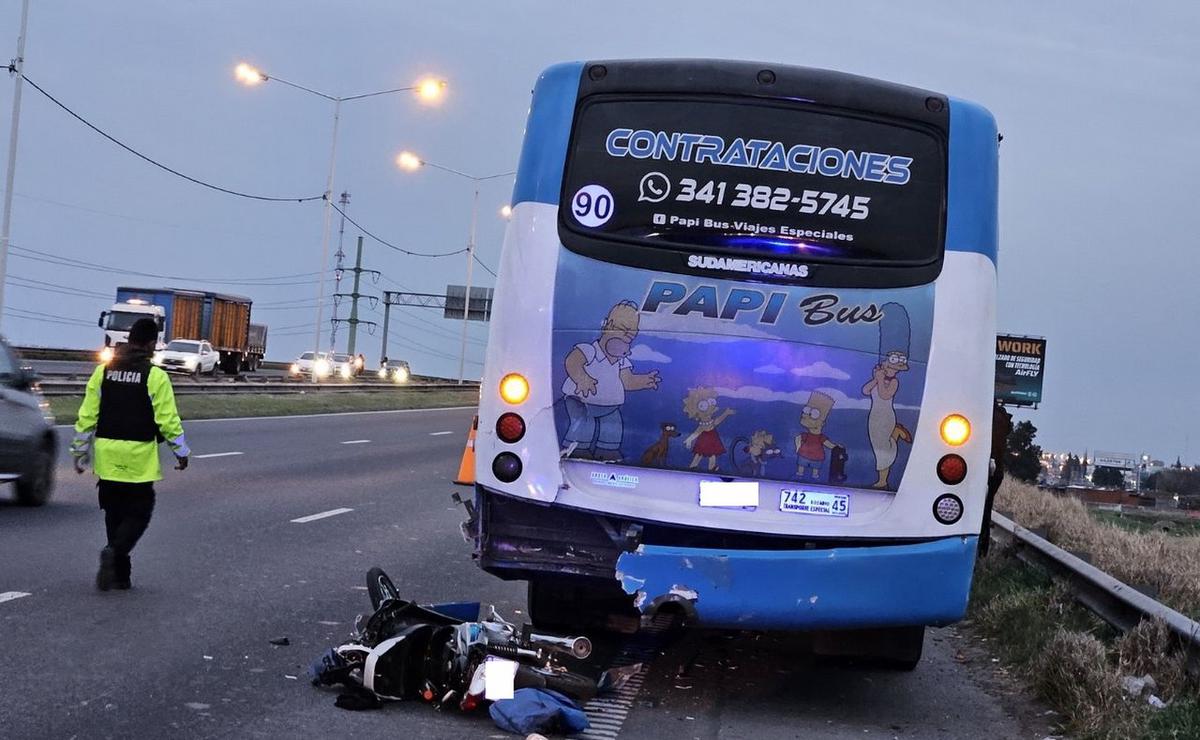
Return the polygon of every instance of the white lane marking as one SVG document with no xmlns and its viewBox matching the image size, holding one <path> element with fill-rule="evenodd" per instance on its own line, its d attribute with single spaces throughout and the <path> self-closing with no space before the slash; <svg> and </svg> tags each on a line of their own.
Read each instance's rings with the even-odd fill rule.
<svg viewBox="0 0 1200 740">
<path fill-rule="evenodd" d="M 354 511 L 352 508 L 339 508 L 290 520 L 293 523 L 306 523 L 334 516 Z"/>
<path fill-rule="evenodd" d="M 32 594 L 25 592 L 11 591 L 0 593 L 0 603 L 10 601 L 24 597 L 30 596 Z"/>
<path fill-rule="evenodd" d="M 231 451 L 233 452 L 211 453 L 199 455 L 193 455 L 194 459 L 205 459 L 235 456 L 240 456 L 245 453 L 238 451 Z"/>
<path fill-rule="evenodd" d="M 478 406 L 454 406 L 452 407 L 366 411 L 338 412 L 318 414 L 306 414 L 286 415 L 247 417 L 233 417 L 210 419 L 184 419 L 187 425 L 202 423 L 222 422 L 265 421 L 351 416 L 397 414 L 450 411 L 475 410 Z M 74 424 L 58 424 L 55 428 L 74 429 Z"/>
<path fill-rule="evenodd" d="M 341 442 L 342 445 L 353 445 L 370 443 L 372 441 L 368 439 L 360 439 L 356 440 L 349 440 Z"/>
<path fill-rule="evenodd" d="M 455 433 L 452 431 L 441 431 L 435 432 L 430 433 L 430 436 L 438 436 L 449 435 Z"/>
</svg>

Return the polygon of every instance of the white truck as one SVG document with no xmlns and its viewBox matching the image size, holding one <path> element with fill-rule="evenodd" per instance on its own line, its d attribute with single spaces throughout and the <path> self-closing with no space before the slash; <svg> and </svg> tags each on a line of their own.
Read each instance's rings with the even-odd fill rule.
<svg viewBox="0 0 1200 740">
<path fill-rule="evenodd" d="M 142 298 L 129 298 L 123 301 L 115 303 L 107 310 L 100 314 L 98 325 L 105 331 L 104 344 L 99 356 L 101 362 L 107 364 L 112 358 L 115 346 L 127 343 L 129 330 L 136 321 L 142 318 L 153 318 L 159 326 L 159 338 L 155 348 L 162 349 L 163 345 L 162 331 L 165 323 L 165 310 L 163 306 L 153 304 Z"/>
</svg>

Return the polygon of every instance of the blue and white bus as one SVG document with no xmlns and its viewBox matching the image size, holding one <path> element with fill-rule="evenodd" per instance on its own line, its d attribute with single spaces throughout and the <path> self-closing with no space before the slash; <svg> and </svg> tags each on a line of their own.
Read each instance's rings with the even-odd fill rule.
<svg viewBox="0 0 1200 740">
<path fill-rule="evenodd" d="M 955 622 L 965 613 L 985 504 L 993 392 L 997 232 L 997 128 L 985 108 L 943 94 L 831 71 L 730 61 L 657 60 L 566 63 L 545 70 L 533 93 L 495 295 L 479 414 L 475 532 L 480 565 L 503 578 L 529 580 L 532 617 L 562 622 L 615 592 L 645 614 L 670 604 L 701 625 L 802 630 L 891 629 L 918 647 L 923 626 Z"/>
</svg>

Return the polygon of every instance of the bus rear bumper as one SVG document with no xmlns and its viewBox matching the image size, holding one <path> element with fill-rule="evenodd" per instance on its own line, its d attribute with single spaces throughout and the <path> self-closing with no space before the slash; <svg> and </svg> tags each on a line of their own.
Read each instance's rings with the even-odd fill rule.
<svg viewBox="0 0 1200 740">
<path fill-rule="evenodd" d="M 677 605 L 699 624 L 716 627 L 751 629 L 844 629 L 912 625 L 944 625 L 961 619 L 966 611 L 976 551 L 977 536 L 958 536 L 916 544 L 789 551 L 771 550 L 723 550 L 647 545 L 619 555 L 616 578 L 644 614 L 670 604 Z"/>
</svg>

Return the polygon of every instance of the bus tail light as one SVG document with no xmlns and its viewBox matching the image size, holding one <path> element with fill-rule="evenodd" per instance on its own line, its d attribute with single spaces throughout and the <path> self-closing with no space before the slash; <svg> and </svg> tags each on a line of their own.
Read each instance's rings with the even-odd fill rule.
<svg viewBox="0 0 1200 740">
<path fill-rule="evenodd" d="M 947 493 L 940 496 L 935 500 L 933 507 L 933 512 L 936 519 L 941 523 L 947 525 L 951 525 L 955 523 L 962 517 L 964 509 L 962 501 L 956 495 Z"/>
<path fill-rule="evenodd" d="M 511 373 L 504 376 L 500 382 L 499 391 L 501 398 L 506 402 L 512 405 L 518 405 L 524 402 L 528 398 L 529 392 L 529 383 L 525 377 L 517 373 Z"/>
<path fill-rule="evenodd" d="M 513 453 L 509 452 L 502 452 L 494 458 L 492 465 L 492 471 L 494 476 L 503 483 L 510 483 L 516 480 L 522 473 L 522 463 L 519 457 Z"/>
<path fill-rule="evenodd" d="M 965 461 L 961 456 L 952 453 L 942 457 L 937 464 L 936 470 L 939 478 L 944 484 L 951 485 L 955 485 L 961 482 L 965 477 L 967 473 L 967 465 Z"/>
<path fill-rule="evenodd" d="M 518 442 L 524 435 L 526 430 L 526 426 L 522 417 L 516 413 L 506 412 L 499 417 L 496 424 L 496 428 L 497 434 L 502 441 L 506 443 L 511 444 Z"/>
<path fill-rule="evenodd" d="M 952 414 L 944 418 L 940 426 L 940 433 L 943 440 L 946 444 L 956 447 L 962 445 L 970 438 L 971 428 L 969 421 L 963 416 L 959 414 Z"/>
</svg>

